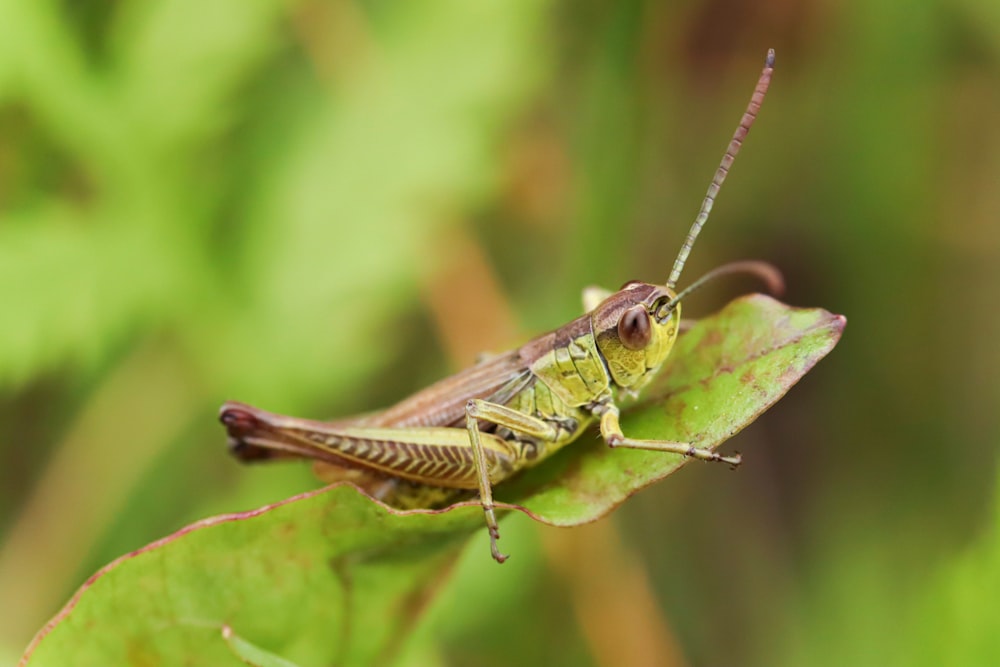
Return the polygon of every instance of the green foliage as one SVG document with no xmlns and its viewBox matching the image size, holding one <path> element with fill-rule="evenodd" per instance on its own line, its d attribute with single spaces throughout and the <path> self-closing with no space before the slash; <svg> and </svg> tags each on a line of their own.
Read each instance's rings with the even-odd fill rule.
<svg viewBox="0 0 1000 667">
<path fill-rule="evenodd" d="M 1000 591 L 1000 489 L 995 496 L 992 513 L 992 524 L 982 536 L 963 553 L 935 573 L 920 596 L 914 612 L 912 637 L 917 638 L 908 649 L 908 663 L 912 665 L 983 665 L 992 663 L 1000 653 L 1000 635 L 996 627 L 997 591 Z M 938 637 L 946 637 L 947 641 L 940 641 Z"/>
<path fill-rule="evenodd" d="M 504 544 L 517 558 L 499 569 L 473 548 L 418 632 L 428 644 L 412 664 L 599 664 L 595 632 L 619 638 L 657 614 L 682 663 L 760 665 L 996 664 L 992 636 L 998 443 L 1000 439 L 1000 315 L 993 286 L 1000 284 L 1000 233 L 996 206 L 1000 167 L 1000 24 L 996 0 L 941 2 L 750 3 L 720 11 L 720 3 L 524 1 L 145 0 L 0 0 L 0 663 L 14 662 L 34 633 L 99 566 L 202 517 L 254 508 L 311 488 L 315 482 L 301 465 L 244 470 L 230 460 L 213 413 L 224 399 L 241 399 L 271 410 L 319 418 L 379 409 L 470 361 L 476 351 L 501 349 L 518 341 L 488 339 L 498 311 L 522 337 L 557 326 L 577 314 L 580 287 L 664 278 L 769 46 L 778 52 L 774 86 L 686 270 L 685 281 L 722 262 L 750 256 L 771 260 L 786 273 L 789 303 L 819 304 L 851 316 L 851 330 L 834 356 L 729 446 L 747 453 L 738 474 L 695 465 L 629 500 L 612 517 L 627 559 L 590 562 L 585 548 L 557 557 L 519 514 L 504 521 Z M 593 620 L 581 617 L 576 592 L 595 579 L 608 582 L 623 605 Z M 708 314 L 747 286 L 720 283 L 689 298 L 684 315 Z M 651 603 L 635 604 L 617 578 L 641 574 Z M 470 288 L 462 261 L 478 266 L 500 299 Z M 438 333 L 462 326 L 460 355 Z M 632 416 L 631 431 L 653 418 Z"/>
<path fill-rule="evenodd" d="M 524 54 L 509 47 L 532 30 L 536 8 L 472 9 L 459 2 L 439 2 L 422 12 L 371 25 L 370 40 L 389 39 L 356 76 L 328 91 L 318 89 L 254 90 L 254 79 L 288 34 L 286 2 L 215 3 L 207 14 L 199 2 L 184 1 L 128 6 L 109 28 L 111 71 L 89 70 L 67 25 L 58 23 L 50 5 L 35 2 L 18 8 L 7 26 L 19 26 L 5 46 L 16 67 L 14 78 L 19 101 L 37 115 L 40 133 L 53 135 L 63 152 L 60 166 L 84 181 L 84 202 L 57 196 L 26 198 L 0 238 L 1 300 L 19 314 L 0 339 L 0 383 L 14 383 L 58 365 L 107 355 L 136 324 L 174 330 L 202 366 L 198 371 L 215 387 L 240 386 L 263 398 L 311 396 L 336 372 L 354 380 L 367 364 L 342 351 L 361 347 L 412 294 L 416 253 L 448 228 L 438 209 L 476 195 L 491 171 L 486 150 L 508 105 L 526 89 Z M 427 94 L 428 85 L 481 20 L 493 27 L 485 39 L 477 37 L 475 55 L 450 68 L 449 84 Z M 314 109 L 291 130 L 280 129 L 290 112 L 270 96 L 313 96 Z M 238 362 L 267 348 L 270 367 L 284 375 L 263 380 L 254 366 Z M 316 330 L 324 330 L 324 348 L 304 360 L 301 350 L 312 346 Z M 336 280 L 317 277 L 336 249 Z M 233 97 L 251 87 L 246 106 L 234 108 Z M 352 327 L 336 326 L 337 313 L 351 313 Z M 53 57 L 31 59 L 41 43 Z M 221 205 L 237 195 L 240 201 L 227 211 Z"/>
</svg>

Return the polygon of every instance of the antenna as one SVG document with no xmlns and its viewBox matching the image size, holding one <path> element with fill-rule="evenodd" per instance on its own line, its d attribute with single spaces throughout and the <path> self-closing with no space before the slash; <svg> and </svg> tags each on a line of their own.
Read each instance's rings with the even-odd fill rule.
<svg viewBox="0 0 1000 667">
<path fill-rule="evenodd" d="M 728 263 L 710 271 L 691 284 L 663 305 L 657 311 L 658 319 L 662 319 L 675 308 L 678 303 L 710 281 L 721 276 L 738 273 L 742 273 L 755 276 L 763 282 L 768 292 L 773 296 L 779 297 L 785 292 L 784 279 L 779 269 L 770 263 L 757 260 L 743 260 Z"/>
<path fill-rule="evenodd" d="M 731 140 L 709 187 L 699 212 L 678 254 L 666 284 L 669 289 L 674 289 L 695 241 L 710 214 L 716 197 L 756 117 L 769 86 L 774 64 L 775 54 L 773 49 L 769 49 L 766 58 L 765 63 L 749 103 Z"/>
</svg>

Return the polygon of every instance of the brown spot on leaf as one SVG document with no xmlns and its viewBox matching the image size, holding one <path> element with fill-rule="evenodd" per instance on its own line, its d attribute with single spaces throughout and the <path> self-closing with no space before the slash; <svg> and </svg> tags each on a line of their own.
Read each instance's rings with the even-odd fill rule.
<svg viewBox="0 0 1000 667">
<path fill-rule="evenodd" d="M 704 347 L 712 347 L 720 345 L 724 342 L 724 336 L 722 331 L 718 329 L 711 329 L 706 334 L 703 339 L 699 342 L 699 346 Z"/>
</svg>

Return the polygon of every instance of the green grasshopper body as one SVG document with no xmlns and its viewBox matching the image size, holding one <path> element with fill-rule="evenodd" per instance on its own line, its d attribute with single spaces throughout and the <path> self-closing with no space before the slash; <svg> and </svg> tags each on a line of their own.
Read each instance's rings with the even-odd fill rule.
<svg viewBox="0 0 1000 667">
<path fill-rule="evenodd" d="M 685 443 L 627 438 L 620 429 L 617 399 L 623 394 L 636 395 L 653 377 L 670 353 L 679 332 L 680 300 L 712 276 L 735 270 L 768 271 L 753 263 L 735 263 L 712 272 L 678 295 L 674 289 L 688 254 L 733 160 L 754 119 L 770 81 L 774 53 L 770 51 L 757 86 L 665 286 L 631 281 L 614 294 L 592 289 L 583 294 L 586 314 L 509 352 L 489 358 L 427 388 L 379 413 L 329 422 L 277 415 L 236 402 L 226 402 L 219 417 L 228 430 L 232 452 L 245 461 L 285 457 L 309 458 L 319 461 L 327 479 L 349 479 L 379 498 L 404 506 L 427 506 L 444 502 L 464 491 L 478 490 L 490 532 L 492 556 L 500 563 L 507 559 L 496 546 L 499 536 L 491 488 L 520 471 L 538 463 L 577 438 L 593 421 L 599 421 L 601 436 L 609 446 L 672 452 L 704 460 L 740 464 L 739 456 L 728 457 Z"/>
</svg>

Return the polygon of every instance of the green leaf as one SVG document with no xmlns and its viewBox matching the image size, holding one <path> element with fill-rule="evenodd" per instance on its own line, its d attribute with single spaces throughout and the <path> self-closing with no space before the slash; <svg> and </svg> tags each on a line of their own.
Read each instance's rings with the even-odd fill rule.
<svg viewBox="0 0 1000 667">
<path fill-rule="evenodd" d="M 420 611 L 423 602 L 449 568 L 466 536 L 481 524 L 481 511 L 473 505 L 447 512 L 397 513 L 371 501 L 347 485 L 314 491 L 259 510 L 207 519 L 113 562 L 92 577 L 37 637 L 21 664 L 83 666 L 145 664 L 208 666 L 244 665 L 245 652 L 235 653 L 222 634 L 226 627 L 260 649 L 302 666 L 387 664 Z"/>
<path fill-rule="evenodd" d="M 299 665 L 357 665 L 390 663 L 426 601 L 446 575 L 466 537 L 484 524 L 476 502 L 465 502 L 443 511 L 396 511 L 364 497 L 349 485 L 318 490 L 251 512 L 208 519 L 116 561 L 94 575 L 33 642 L 22 665 L 184 664 L 193 665 L 279 664 L 288 659 Z M 835 346 L 846 320 L 822 310 L 794 310 L 766 297 L 752 296 L 736 300 L 716 315 L 700 322 L 678 342 L 672 362 L 650 388 L 646 402 L 630 413 L 622 426 L 632 436 L 688 440 L 712 449 L 753 421 Z M 551 460 L 499 489 L 498 496 L 541 521 L 555 525 L 575 525 L 602 517 L 633 493 L 675 471 L 687 461 L 682 457 L 650 452 L 610 450 L 594 440 L 567 448 Z M 488 558 L 485 541 L 476 547 Z"/>
</svg>

